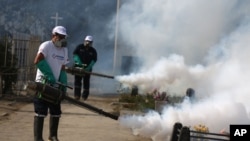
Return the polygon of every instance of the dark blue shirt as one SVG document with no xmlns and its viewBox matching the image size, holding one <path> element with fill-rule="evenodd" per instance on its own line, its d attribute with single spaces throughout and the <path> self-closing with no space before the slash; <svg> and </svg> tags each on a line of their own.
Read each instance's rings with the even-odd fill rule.
<svg viewBox="0 0 250 141">
<path fill-rule="evenodd" d="M 75 49 L 73 53 L 73 55 L 78 55 L 81 60 L 83 64 L 89 65 L 92 60 L 96 62 L 97 60 L 97 53 L 95 48 L 90 46 L 91 47 L 85 47 L 84 44 L 79 44 Z"/>
</svg>

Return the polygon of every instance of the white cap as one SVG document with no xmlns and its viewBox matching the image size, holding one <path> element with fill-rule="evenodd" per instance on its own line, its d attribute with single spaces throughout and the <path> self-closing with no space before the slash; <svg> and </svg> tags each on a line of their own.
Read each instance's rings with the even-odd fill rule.
<svg viewBox="0 0 250 141">
<path fill-rule="evenodd" d="M 65 27 L 61 26 L 57 26 L 53 28 L 55 29 L 52 30 L 52 34 L 58 33 L 59 34 L 67 36 L 66 29 Z"/>
<path fill-rule="evenodd" d="M 93 37 L 89 35 L 85 37 L 85 40 L 88 41 L 93 41 Z"/>
</svg>

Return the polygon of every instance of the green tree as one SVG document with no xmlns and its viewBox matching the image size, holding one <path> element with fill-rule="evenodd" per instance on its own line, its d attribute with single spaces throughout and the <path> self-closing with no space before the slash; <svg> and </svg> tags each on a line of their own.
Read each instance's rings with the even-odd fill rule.
<svg viewBox="0 0 250 141">
<path fill-rule="evenodd" d="M 5 35 L 0 37 L 0 78 L 1 76 L 0 82 L 1 80 L 0 85 L 1 85 L 0 88 L 1 89 L 0 92 L 5 93 L 11 93 L 12 91 L 12 84 L 16 83 L 17 79 L 17 73 L 18 69 L 16 68 L 16 64 L 17 60 L 15 54 L 14 56 L 11 54 L 12 38 L 9 33 Z M 12 60 L 13 57 L 13 62 Z"/>
</svg>

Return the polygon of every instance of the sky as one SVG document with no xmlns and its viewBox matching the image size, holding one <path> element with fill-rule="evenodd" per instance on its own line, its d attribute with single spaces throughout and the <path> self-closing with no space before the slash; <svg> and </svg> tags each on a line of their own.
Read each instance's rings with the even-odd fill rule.
<svg viewBox="0 0 250 141">
<path fill-rule="evenodd" d="M 131 129 L 135 135 L 140 135 L 152 138 L 152 140 L 157 141 L 165 140 L 171 133 L 174 122 L 181 122 L 183 125 L 193 127 L 194 125 L 203 124 L 207 126 L 211 132 L 218 132 L 223 129 L 229 131 L 229 124 L 249 124 L 250 96 L 250 88 L 248 85 L 250 82 L 250 68 L 248 63 L 250 50 L 249 46 L 250 42 L 250 18 L 248 14 L 250 7 L 250 2 L 246 0 L 236 1 L 238 0 L 191 0 L 187 1 L 183 0 L 156 0 L 152 1 L 138 0 L 128 0 L 121 7 L 119 13 L 119 37 L 126 41 L 136 55 L 143 59 L 142 67 L 139 70 L 128 75 L 121 75 L 116 77 L 116 80 L 122 83 L 124 87 L 138 86 L 140 93 L 144 94 L 158 88 L 159 91 L 168 91 L 171 96 L 184 96 L 186 89 L 190 87 L 195 90 L 196 101 L 192 103 L 187 100 L 175 106 L 166 106 L 162 114 L 152 111 L 140 116 L 136 115 L 121 116 L 119 119 L 121 125 Z"/>
</svg>

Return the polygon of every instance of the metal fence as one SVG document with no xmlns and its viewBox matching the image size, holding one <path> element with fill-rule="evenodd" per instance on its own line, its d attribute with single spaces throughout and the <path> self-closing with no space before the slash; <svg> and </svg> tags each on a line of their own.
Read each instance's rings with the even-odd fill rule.
<svg viewBox="0 0 250 141">
<path fill-rule="evenodd" d="M 230 141 L 230 135 L 226 134 L 212 133 L 208 132 L 196 131 L 190 129 L 189 127 L 185 126 L 184 126 L 180 123 L 175 123 L 174 127 L 173 128 L 172 136 L 171 137 L 171 141 Z"/>
<path fill-rule="evenodd" d="M 35 57 L 39 46 L 41 42 L 41 38 L 38 36 L 25 34 L 23 33 L 16 33 L 18 32 L 6 35 L 4 35 L 0 36 L 0 41 L 5 41 L 6 47 L 4 55 L 4 65 L 3 67 L 7 68 L 7 69 L 3 70 L 0 70 L 0 97 L 3 93 L 2 88 L 4 84 L 4 82 L 1 78 L 6 75 L 13 75 L 17 74 L 17 83 L 13 84 L 13 90 L 16 91 L 21 90 L 26 82 L 29 80 L 34 80 L 35 78 L 36 68 L 34 64 L 33 65 L 33 61 Z M 7 67 L 11 68 L 15 67 L 19 70 L 15 73 L 12 73 L 8 72 L 8 69 L 9 68 Z M 8 42 L 11 46 L 7 46 Z M 7 53 L 7 51 L 12 53 L 11 54 Z M 6 59 L 11 59 L 12 60 L 8 60 Z M 16 56 L 16 60 L 14 59 Z M 10 56 L 7 55 L 12 55 Z"/>
</svg>

